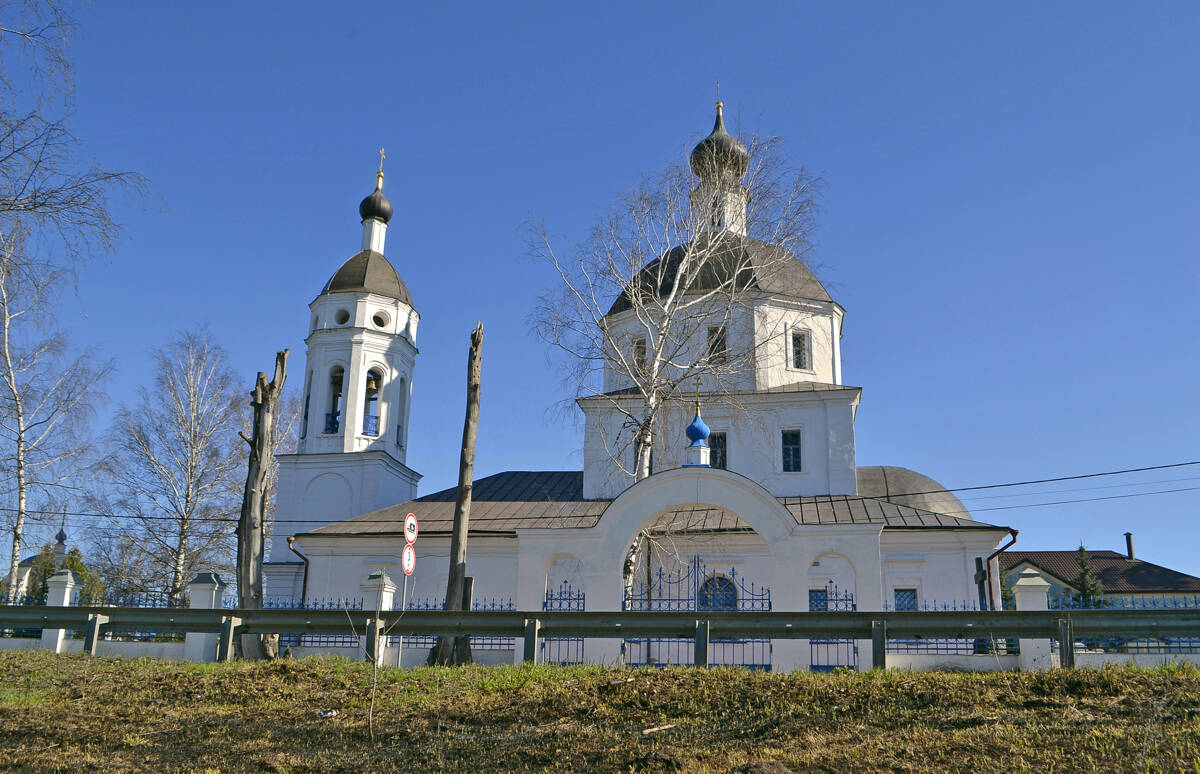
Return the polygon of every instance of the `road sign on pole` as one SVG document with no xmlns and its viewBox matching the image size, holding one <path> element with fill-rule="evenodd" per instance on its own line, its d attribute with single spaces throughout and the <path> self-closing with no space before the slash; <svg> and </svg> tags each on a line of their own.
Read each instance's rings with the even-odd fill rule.
<svg viewBox="0 0 1200 774">
<path fill-rule="evenodd" d="M 408 545 L 414 544 L 418 534 L 418 523 L 414 513 L 408 513 L 404 523 L 404 532 L 406 541 Z"/>
<path fill-rule="evenodd" d="M 402 554 L 402 568 L 406 576 L 411 575 L 415 568 L 416 559 L 414 546 L 410 543 L 405 545 Z"/>
</svg>

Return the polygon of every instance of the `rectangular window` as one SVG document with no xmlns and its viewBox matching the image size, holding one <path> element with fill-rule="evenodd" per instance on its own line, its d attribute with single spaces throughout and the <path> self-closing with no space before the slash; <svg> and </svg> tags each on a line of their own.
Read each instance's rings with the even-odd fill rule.
<svg viewBox="0 0 1200 774">
<path fill-rule="evenodd" d="M 727 469 L 727 437 L 725 432 L 712 432 L 709 437 L 708 442 L 710 449 L 710 464 L 712 468 Z"/>
<path fill-rule="evenodd" d="M 894 609 L 897 611 L 914 611 L 918 610 L 917 595 L 917 589 L 911 588 L 896 588 L 894 591 Z"/>
<path fill-rule="evenodd" d="M 797 430 L 792 431 L 783 431 L 781 435 L 782 447 L 782 468 L 784 472 L 801 472 L 801 433 Z"/>
<path fill-rule="evenodd" d="M 709 363 L 713 365 L 724 365 L 727 361 L 727 335 L 725 326 L 709 326 L 708 333 L 707 351 Z"/>
<path fill-rule="evenodd" d="M 791 363 L 793 368 L 804 370 L 812 369 L 811 352 L 811 332 L 806 329 L 793 329 L 791 336 Z"/>
<path fill-rule="evenodd" d="M 638 374 L 645 374 L 647 365 L 647 346 L 645 337 L 640 337 L 633 340 L 632 350 L 633 362 L 635 369 Z"/>
<path fill-rule="evenodd" d="M 827 612 L 829 609 L 829 594 L 827 589 L 810 589 L 808 593 L 809 595 L 809 612 Z"/>
</svg>

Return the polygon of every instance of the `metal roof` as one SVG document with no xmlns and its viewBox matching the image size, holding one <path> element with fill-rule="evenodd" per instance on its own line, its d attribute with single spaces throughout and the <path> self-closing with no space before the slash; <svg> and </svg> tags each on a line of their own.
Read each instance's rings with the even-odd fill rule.
<svg viewBox="0 0 1200 774">
<path fill-rule="evenodd" d="M 371 250 L 363 250 L 353 256 L 340 267 L 322 289 L 321 295 L 334 292 L 369 292 L 399 300 L 412 307 L 412 299 L 409 290 L 394 268 L 381 253 Z"/>
<path fill-rule="evenodd" d="M 1138 559 L 1130 559 L 1124 554 L 1112 551 L 1086 551 L 1093 576 L 1100 581 L 1104 594 L 1181 592 L 1194 593 L 1200 592 L 1200 578 Z M 1025 561 L 1053 576 L 1065 585 L 1072 586 L 1079 575 L 1078 550 L 1061 551 L 1008 551 L 1000 555 L 1002 567 L 1008 571 Z"/>
<path fill-rule="evenodd" d="M 520 529 L 559 529 L 595 527 L 612 501 L 582 499 L 582 471 L 507 471 L 475 481 L 470 518 L 471 533 L 512 533 Z M 886 529 L 948 529 L 997 530 L 1006 528 L 869 497 L 844 496 L 778 498 L 800 526 L 855 525 L 877 525 Z M 458 487 L 453 487 L 311 531 L 315 535 L 401 534 L 406 514 L 416 514 L 423 534 L 451 532 Z M 686 506 L 664 513 L 657 521 L 659 527 L 677 530 L 713 530 L 748 529 L 749 524 L 733 513 L 717 508 Z"/>
<path fill-rule="evenodd" d="M 688 243 L 676 247 L 644 266 L 637 274 L 631 284 L 646 294 L 666 295 L 674 285 L 679 267 L 689 254 L 704 261 L 696 276 L 682 290 L 686 293 L 703 293 L 725 287 L 735 278 L 737 288 L 832 303 L 832 298 L 806 265 L 789 252 L 756 239 L 730 232 L 715 235 L 702 235 Z M 614 302 L 608 313 L 612 315 L 632 308 L 627 292 L 623 292 Z"/>
</svg>

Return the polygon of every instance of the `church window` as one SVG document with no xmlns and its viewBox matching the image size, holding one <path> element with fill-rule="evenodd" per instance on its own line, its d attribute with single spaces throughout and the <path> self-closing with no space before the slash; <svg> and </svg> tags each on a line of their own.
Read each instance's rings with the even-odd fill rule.
<svg viewBox="0 0 1200 774">
<path fill-rule="evenodd" d="M 710 464 L 712 468 L 727 469 L 727 436 L 725 432 L 712 432 L 708 439 L 708 444 L 710 448 Z"/>
<path fill-rule="evenodd" d="M 372 321 L 375 326 L 379 328 L 386 328 L 389 322 L 389 318 L 387 314 L 381 311 L 374 313 Z"/>
<path fill-rule="evenodd" d="M 812 369 L 811 352 L 811 333 L 808 329 L 797 328 L 791 332 L 791 364 L 794 369 L 808 370 Z"/>
<path fill-rule="evenodd" d="M 640 375 L 645 373 L 647 369 L 647 345 L 645 337 L 640 337 L 633 340 L 632 351 L 633 362 L 636 372 Z"/>
<path fill-rule="evenodd" d="M 346 325 L 350 318 L 350 314 L 348 310 L 340 309 L 335 313 L 335 320 L 338 325 Z"/>
<path fill-rule="evenodd" d="M 379 398 L 382 385 L 382 375 L 377 371 L 373 369 L 368 371 L 364 397 L 363 435 L 375 437 L 379 435 L 379 415 L 380 403 Z"/>
<path fill-rule="evenodd" d="M 343 395 L 344 369 L 339 366 L 332 368 L 330 382 L 330 396 L 329 408 L 326 414 L 325 433 L 330 434 L 339 432 L 340 426 L 340 419 L 343 406 Z"/>
<path fill-rule="evenodd" d="M 917 589 L 913 588 L 896 588 L 894 591 L 894 609 L 897 611 L 916 611 L 918 608 L 918 602 Z"/>
<path fill-rule="evenodd" d="M 809 598 L 809 612 L 827 612 L 829 609 L 829 592 L 827 588 L 822 588 L 818 589 L 810 589 L 808 594 Z"/>
<path fill-rule="evenodd" d="M 697 609 L 702 611 L 737 610 L 737 592 L 734 583 L 728 578 L 724 576 L 712 576 L 704 581 L 697 594 Z"/>
<path fill-rule="evenodd" d="M 707 348 L 707 354 L 710 365 L 721 365 L 727 363 L 727 334 L 726 327 L 722 325 L 720 326 L 709 326 L 707 339 L 708 343 Z"/>
<path fill-rule="evenodd" d="M 782 457 L 782 466 L 783 472 L 801 472 L 801 432 L 797 430 L 786 430 L 781 433 Z"/>
</svg>

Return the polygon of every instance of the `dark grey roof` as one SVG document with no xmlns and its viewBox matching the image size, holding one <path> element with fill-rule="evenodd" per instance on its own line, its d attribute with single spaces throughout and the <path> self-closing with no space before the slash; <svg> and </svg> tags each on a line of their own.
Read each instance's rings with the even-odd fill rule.
<svg viewBox="0 0 1200 774">
<path fill-rule="evenodd" d="M 343 264 L 325 285 L 320 294 L 345 291 L 364 291 L 399 300 L 412 306 L 412 300 L 408 288 L 384 255 L 375 251 L 365 250 L 356 254 Z"/>
<path fill-rule="evenodd" d="M 679 268 L 691 250 L 691 258 L 703 258 L 703 266 L 684 291 L 688 293 L 702 293 L 724 287 L 735 281 L 737 288 L 831 303 L 831 297 L 809 268 L 787 251 L 751 237 L 726 232 L 718 235 L 702 235 L 688 243 L 676 247 L 649 263 L 639 271 L 632 284 L 640 293 L 666 295 L 674 285 Z M 627 290 L 615 300 L 608 313 L 612 315 L 632 308 Z"/>
<path fill-rule="evenodd" d="M 582 471 L 508 471 L 483 478 L 474 483 L 471 514 L 471 533 L 513 533 L 519 529 L 591 528 L 598 524 L 612 500 L 582 500 Z M 1006 528 L 869 497 L 841 496 L 778 498 L 801 526 L 850 525 L 877 525 L 885 529 L 939 529 L 1000 530 Z M 423 534 L 446 533 L 452 528 L 457 486 L 313 530 L 314 535 L 402 534 L 405 516 L 410 512 L 416 514 Z M 747 529 L 750 525 L 736 515 L 712 506 L 685 506 L 662 516 L 684 530 Z"/>
<path fill-rule="evenodd" d="M 583 471 L 507 471 L 489 476 L 475 481 L 472 493 L 473 501 L 521 501 L 532 502 L 555 501 L 582 501 Z M 457 487 L 453 487 L 418 498 L 415 502 L 455 502 L 457 497 Z"/>
<path fill-rule="evenodd" d="M 937 481 L 924 475 L 903 467 L 889 466 L 863 466 L 856 469 L 858 496 L 874 497 L 927 511 L 971 519 L 969 512 L 960 500 Z"/>
<path fill-rule="evenodd" d="M 1112 551 L 1086 551 L 1093 574 L 1100 582 L 1104 593 L 1200 593 L 1200 578 L 1137 559 L 1130 559 L 1124 554 Z M 1079 577 L 1078 550 L 1064 551 L 1007 551 L 1000 555 L 1001 565 L 1007 572 L 1025 561 L 1054 576 L 1065 585 L 1072 586 Z"/>
</svg>

